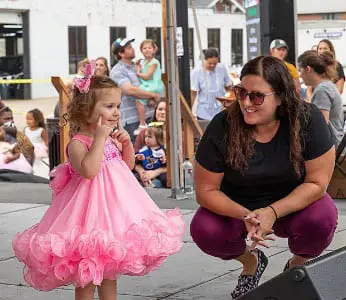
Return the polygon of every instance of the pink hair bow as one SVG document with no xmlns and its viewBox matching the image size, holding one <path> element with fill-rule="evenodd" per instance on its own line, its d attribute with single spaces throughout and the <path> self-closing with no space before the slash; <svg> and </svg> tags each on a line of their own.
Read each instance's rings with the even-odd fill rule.
<svg viewBox="0 0 346 300">
<path fill-rule="evenodd" d="M 96 67 L 96 62 L 95 60 L 91 60 L 90 63 L 85 65 L 85 69 L 84 73 L 85 73 L 83 77 L 81 78 L 74 78 L 73 83 L 74 83 L 74 87 L 78 88 L 78 89 L 80 93 L 88 93 L 89 91 L 91 81 L 91 77 L 94 75 Z"/>
</svg>

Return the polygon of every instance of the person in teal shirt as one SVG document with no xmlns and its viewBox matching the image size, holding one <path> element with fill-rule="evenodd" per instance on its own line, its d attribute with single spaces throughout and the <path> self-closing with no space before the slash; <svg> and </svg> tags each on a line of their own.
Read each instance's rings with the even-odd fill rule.
<svg viewBox="0 0 346 300">
<path fill-rule="evenodd" d="M 151 39 L 147 39 L 142 42 L 140 46 L 140 49 L 144 57 L 144 59 L 139 62 L 137 66 L 137 75 L 140 81 L 140 88 L 146 91 L 161 94 L 164 89 L 164 85 L 161 78 L 162 73 L 160 63 L 155 57 L 158 48 L 155 42 Z M 147 128 L 147 125 L 145 121 L 145 117 L 146 107 L 148 104 L 148 99 L 136 99 L 136 105 L 140 122 L 139 127 L 135 130 L 134 134 L 138 135 L 141 130 Z"/>
</svg>

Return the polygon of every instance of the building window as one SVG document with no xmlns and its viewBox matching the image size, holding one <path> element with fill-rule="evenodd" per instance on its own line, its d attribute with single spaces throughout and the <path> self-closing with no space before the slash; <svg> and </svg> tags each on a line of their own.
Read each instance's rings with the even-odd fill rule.
<svg viewBox="0 0 346 300">
<path fill-rule="evenodd" d="M 161 41 L 161 27 L 149 27 L 147 28 L 146 29 L 146 37 L 147 39 L 151 39 L 156 43 L 158 47 L 158 52 L 157 50 L 155 57 L 160 63 L 162 67 L 162 60 Z"/>
<path fill-rule="evenodd" d="M 232 65 L 243 65 L 243 29 L 232 29 L 231 34 L 231 41 L 232 45 L 231 50 L 231 61 Z"/>
<path fill-rule="evenodd" d="M 125 38 L 126 36 L 126 27 L 110 27 L 110 66 L 113 67 L 117 61 L 116 56 L 115 58 L 113 54 L 111 48 L 112 43 L 118 38 Z"/>
<path fill-rule="evenodd" d="M 188 31 L 188 42 L 189 60 L 190 68 L 193 68 L 194 66 L 194 30 L 193 28 L 189 28 Z"/>
<path fill-rule="evenodd" d="M 78 71 L 78 62 L 87 57 L 87 30 L 86 26 L 69 26 L 68 29 L 69 56 L 69 73 L 72 74 L 76 74 Z"/>
<path fill-rule="evenodd" d="M 210 27 L 207 32 L 208 44 L 208 48 L 212 47 L 217 49 L 219 52 L 219 61 L 220 59 L 220 29 L 218 28 L 214 28 L 210 29 Z"/>
<path fill-rule="evenodd" d="M 323 13 L 325 14 L 321 14 L 323 20 L 333 20 L 337 19 L 336 16 L 336 14 L 334 13 Z"/>
</svg>

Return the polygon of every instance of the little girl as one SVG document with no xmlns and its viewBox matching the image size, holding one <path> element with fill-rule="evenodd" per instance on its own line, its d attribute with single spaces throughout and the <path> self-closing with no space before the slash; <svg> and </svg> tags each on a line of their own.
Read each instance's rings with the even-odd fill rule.
<svg viewBox="0 0 346 300">
<path fill-rule="evenodd" d="M 16 236 L 13 242 L 14 251 L 19 260 L 25 263 L 24 279 L 34 288 L 48 291 L 64 285 L 72 284 L 76 286 L 75 299 L 93 299 L 94 291 L 97 285 L 101 300 L 115 299 L 117 278 L 122 274 L 142 276 L 159 267 L 167 257 L 180 250 L 185 226 L 182 216 L 178 209 L 168 211 L 164 213 L 159 209 L 137 181 L 131 171 L 134 166 L 134 152 L 129 135 L 121 126 L 119 111 L 121 100 L 121 89 L 110 78 L 93 76 L 75 83 L 76 88 L 74 96 L 68 107 L 67 118 L 72 126 L 78 129 L 78 133 L 72 138 L 67 147 L 68 162 L 58 166 L 53 172 L 53 180 L 50 185 L 53 191 L 52 204 L 39 223 Z"/>
<path fill-rule="evenodd" d="M 34 147 L 34 151 L 35 157 L 33 165 L 33 174 L 41 177 L 48 178 L 49 170 L 48 158 L 48 137 L 43 114 L 39 109 L 33 109 L 26 114 L 26 121 L 27 127 L 24 128 L 24 133 L 29 139 Z"/>
<path fill-rule="evenodd" d="M 139 78 L 141 83 L 140 88 L 147 91 L 159 94 L 163 92 L 164 88 L 163 83 L 161 79 L 161 68 L 160 63 L 155 57 L 158 48 L 155 42 L 151 39 L 147 39 L 142 42 L 140 46 L 140 49 L 145 58 L 144 60 L 140 60 L 137 66 L 137 75 Z M 138 128 L 134 131 L 134 135 L 138 135 L 141 130 L 147 128 L 147 125 L 145 121 L 145 106 L 149 100 L 139 99 L 135 101 L 139 117 L 140 123 Z"/>
<path fill-rule="evenodd" d="M 164 139 L 163 122 L 151 122 L 146 130 L 145 128 L 145 144 L 147 145 L 140 149 L 136 154 L 136 161 L 140 163 L 144 170 L 155 170 L 162 167 L 166 166 L 166 152 L 164 146 Z M 143 182 L 144 186 L 149 187 L 158 187 L 158 188 L 163 186 L 161 182 L 157 177 L 147 182 Z"/>
<path fill-rule="evenodd" d="M 48 137 L 44 117 L 43 113 L 38 109 L 34 109 L 27 112 L 26 117 L 26 121 L 27 127 L 24 128 L 24 132 L 34 146 L 35 158 L 38 159 L 48 156 Z"/>
</svg>

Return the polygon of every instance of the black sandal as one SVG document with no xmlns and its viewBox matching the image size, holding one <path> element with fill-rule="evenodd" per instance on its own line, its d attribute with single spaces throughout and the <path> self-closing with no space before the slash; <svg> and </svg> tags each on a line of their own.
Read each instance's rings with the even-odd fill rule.
<svg viewBox="0 0 346 300">
<path fill-rule="evenodd" d="M 258 254 L 258 264 L 257 269 L 255 275 L 240 275 L 238 279 L 238 283 L 236 287 L 231 294 L 232 298 L 232 299 L 236 299 L 257 287 L 260 280 L 268 264 L 268 259 L 262 251 L 258 249 L 256 249 L 256 250 Z"/>
<path fill-rule="evenodd" d="M 290 259 L 289 259 L 286 264 L 283 270 L 284 273 L 286 271 L 289 270 L 290 266 Z"/>
</svg>

